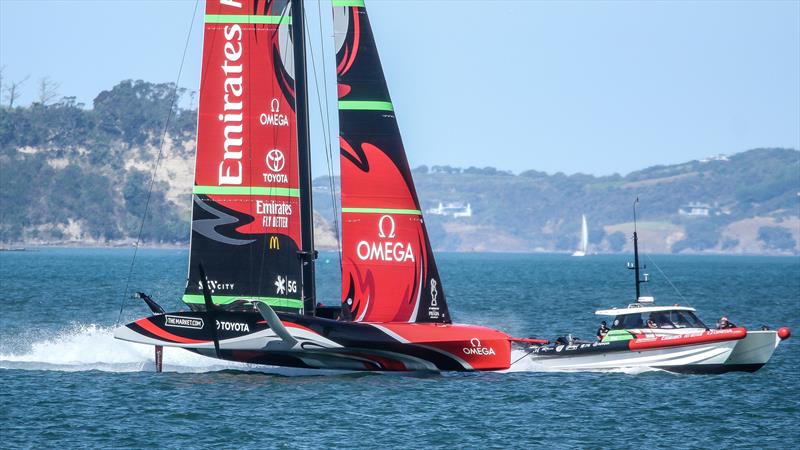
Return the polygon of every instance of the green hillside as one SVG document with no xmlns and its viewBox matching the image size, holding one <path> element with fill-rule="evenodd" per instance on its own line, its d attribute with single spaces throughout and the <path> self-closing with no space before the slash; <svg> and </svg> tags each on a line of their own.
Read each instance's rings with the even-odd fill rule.
<svg viewBox="0 0 800 450">
<path fill-rule="evenodd" d="M 643 246 L 652 251 L 792 254 L 800 252 L 800 152 L 792 149 L 755 149 L 723 157 L 668 166 L 655 166 L 628 174 L 607 176 L 551 174 L 529 170 L 516 175 L 491 168 L 417 167 L 414 176 L 424 210 L 437 209 L 441 201 L 444 214 L 425 213 L 432 241 L 438 249 L 458 251 L 572 251 L 578 244 L 581 213 L 586 215 L 589 223 L 590 251 L 609 252 L 628 250 L 632 201 L 639 196 Z M 70 243 L 97 244 L 123 244 L 136 238 L 166 117 L 172 103 L 172 85 L 126 81 L 100 93 L 88 109 L 68 97 L 54 104 L 0 109 L 0 240 L 4 245 Z M 196 111 L 175 108 L 167 128 L 165 152 L 158 171 L 142 236 L 149 243 L 184 243 L 188 242 L 189 192 L 192 178 Z M 327 178 L 315 179 L 315 208 L 330 222 L 333 217 Z M 318 231 L 325 245 L 333 246 L 333 231 L 322 226 Z"/>
</svg>

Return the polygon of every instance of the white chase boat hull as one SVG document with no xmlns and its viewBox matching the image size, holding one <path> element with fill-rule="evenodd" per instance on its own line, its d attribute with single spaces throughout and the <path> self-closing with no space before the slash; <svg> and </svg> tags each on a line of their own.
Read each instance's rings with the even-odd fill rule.
<svg viewBox="0 0 800 450">
<path fill-rule="evenodd" d="M 638 368 L 655 368 L 678 372 L 709 373 L 715 373 L 720 372 L 719 367 L 724 366 L 731 356 L 739 341 L 726 341 L 684 346 L 590 354 L 592 355 L 558 356 L 558 347 L 553 355 L 531 354 L 531 361 L 543 370 L 584 371 Z"/>
</svg>

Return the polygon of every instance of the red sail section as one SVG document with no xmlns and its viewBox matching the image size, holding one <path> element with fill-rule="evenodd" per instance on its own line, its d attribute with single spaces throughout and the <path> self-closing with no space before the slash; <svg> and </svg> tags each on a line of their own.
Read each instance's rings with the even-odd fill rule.
<svg viewBox="0 0 800 450">
<path fill-rule="evenodd" d="M 343 315 L 357 321 L 376 322 L 430 322 L 449 323 L 450 319 L 442 286 L 432 253 L 416 193 L 367 15 L 362 1 L 334 1 L 334 16 L 339 102 L 342 204 L 343 291 Z"/>
<path fill-rule="evenodd" d="M 214 301 L 225 305 L 240 299 L 265 301 L 279 307 L 300 308 L 299 265 L 296 254 L 300 246 L 300 222 L 297 136 L 294 107 L 293 50 L 290 34 L 291 19 L 286 1 L 252 0 L 208 0 L 206 6 L 203 58 L 201 80 L 189 282 L 183 300 L 193 306 L 203 304 L 196 265 L 202 262 L 209 277 Z"/>
</svg>

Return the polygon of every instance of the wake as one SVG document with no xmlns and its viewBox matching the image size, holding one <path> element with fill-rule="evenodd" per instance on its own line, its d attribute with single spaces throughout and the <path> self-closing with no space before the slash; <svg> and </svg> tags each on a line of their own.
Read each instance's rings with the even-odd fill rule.
<svg viewBox="0 0 800 450">
<path fill-rule="evenodd" d="M 89 325 L 77 325 L 54 336 L 27 344 L 20 339 L 15 340 L 3 337 L 3 345 L 0 349 L 0 369 L 44 370 L 74 372 L 95 370 L 107 372 L 155 372 L 153 346 L 118 340 L 113 337 L 113 328 L 91 324 Z M 259 372 L 280 375 L 325 375 L 328 371 L 276 367 L 224 361 L 207 357 L 178 348 L 164 347 L 163 372 L 192 373 L 199 373 L 225 371 L 238 371 Z M 13 347 L 24 348 L 16 352 L 8 349 Z"/>
</svg>

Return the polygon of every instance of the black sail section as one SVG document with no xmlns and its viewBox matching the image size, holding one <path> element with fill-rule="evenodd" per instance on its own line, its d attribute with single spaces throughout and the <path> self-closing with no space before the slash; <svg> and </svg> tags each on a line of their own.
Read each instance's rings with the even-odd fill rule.
<svg viewBox="0 0 800 450">
<path fill-rule="evenodd" d="M 337 71 L 341 161 L 343 273 L 342 288 L 344 315 L 358 321 L 377 322 L 426 322 L 451 323 L 450 316 L 399 130 L 367 14 L 363 1 L 334 0 L 334 26 L 337 55 Z"/>
</svg>

